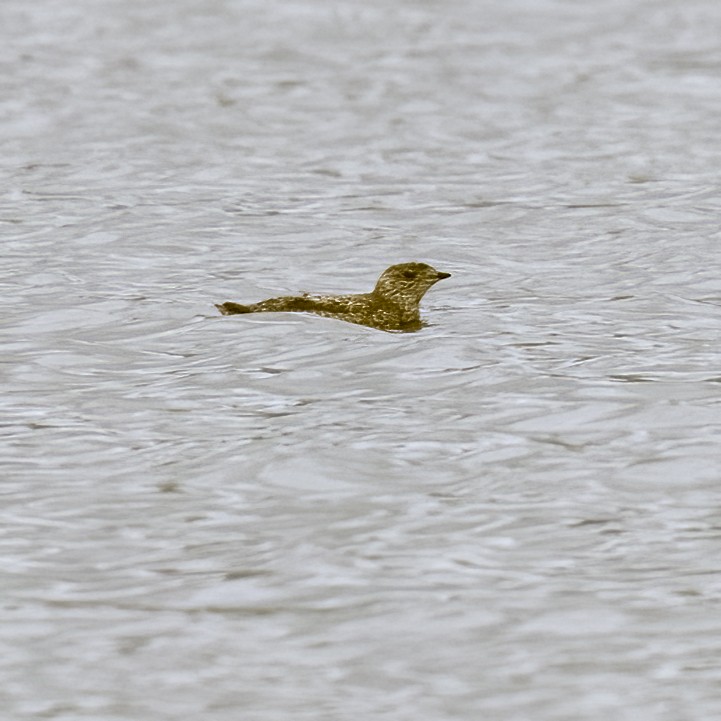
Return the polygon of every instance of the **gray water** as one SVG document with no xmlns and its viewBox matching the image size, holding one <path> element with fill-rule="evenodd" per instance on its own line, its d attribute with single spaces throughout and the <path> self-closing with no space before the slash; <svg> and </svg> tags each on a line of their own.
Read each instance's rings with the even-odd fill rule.
<svg viewBox="0 0 721 721">
<path fill-rule="evenodd" d="M 0 28 L 2 323 L 2 466 L 0 510 L 0 716 L 14 720 L 391 721 L 705 721 L 721 717 L 721 232 L 721 12 L 717 0 L 336 1 L 4 0 Z M 367 292 L 386 265 L 421 260 L 452 274 L 423 299 L 427 327 L 415 334 L 394 334 L 302 314 L 221 317 L 213 302 L 249 302 L 288 292 Z"/>
</svg>

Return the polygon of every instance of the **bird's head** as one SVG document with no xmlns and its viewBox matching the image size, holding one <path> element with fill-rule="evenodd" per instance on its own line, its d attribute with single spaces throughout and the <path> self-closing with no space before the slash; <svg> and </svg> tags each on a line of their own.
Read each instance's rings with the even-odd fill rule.
<svg viewBox="0 0 721 721">
<path fill-rule="evenodd" d="M 417 306 L 420 301 L 430 287 L 440 280 L 450 277 L 450 273 L 440 272 L 427 264 L 415 262 L 392 265 L 382 273 L 378 280 L 373 293 L 382 297 L 403 307 Z"/>
</svg>

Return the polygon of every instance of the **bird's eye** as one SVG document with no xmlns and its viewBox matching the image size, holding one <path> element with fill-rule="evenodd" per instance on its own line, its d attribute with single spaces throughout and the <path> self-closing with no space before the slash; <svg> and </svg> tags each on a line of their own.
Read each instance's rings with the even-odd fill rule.
<svg viewBox="0 0 721 721">
<path fill-rule="evenodd" d="M 403 276 L 408 279 L 412 279 L 416 277 L 416 273 L 411 270 L 407 270 L 403 272 Z"/>
</svg>

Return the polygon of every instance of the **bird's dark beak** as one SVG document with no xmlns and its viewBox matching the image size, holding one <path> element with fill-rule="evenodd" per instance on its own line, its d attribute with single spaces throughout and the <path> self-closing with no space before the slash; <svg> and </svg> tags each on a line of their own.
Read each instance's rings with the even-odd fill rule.
<svg viewBox="0 0 721 721">
<path fill-rule="evenodd" d="M 437 272 L 437 279 L 439 280 L 447 278 L 451 276 L 451 274 L 449 273 L 441 272 Z"/>
</svg>

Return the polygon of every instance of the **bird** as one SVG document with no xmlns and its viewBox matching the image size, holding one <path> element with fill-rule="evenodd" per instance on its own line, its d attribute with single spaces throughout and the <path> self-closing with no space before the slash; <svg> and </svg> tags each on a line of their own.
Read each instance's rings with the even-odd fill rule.
<svg viewBox="0 0 721 721">
<path fill-rule="evenodd" d="M 278 297 L 247 305 L 228 301 L 214 306 L 224 315 L 229 315 L 266 312 L 307 312 L 389 332 L 411 332 L 419 330 L 422 326 L 419 304 L 426 292 L 438 281 L 450 277 L 450 273 L 438 271 L 426 263 L 418 262 L 407 262 L 390 266 L 380 276 L 373 290 L 369 293 L 342 295 L 321 295 L 304 293 L 299 296 L 288 296 Z"/>
</svg>

